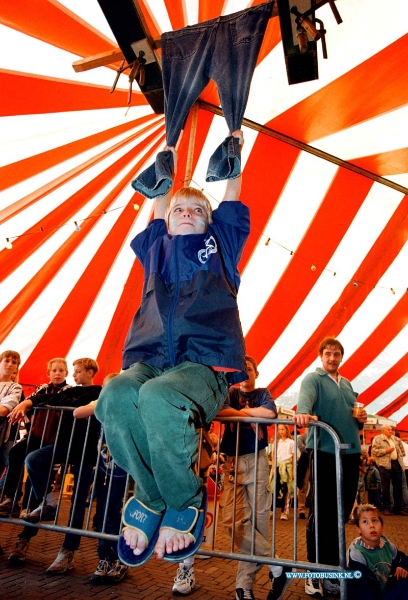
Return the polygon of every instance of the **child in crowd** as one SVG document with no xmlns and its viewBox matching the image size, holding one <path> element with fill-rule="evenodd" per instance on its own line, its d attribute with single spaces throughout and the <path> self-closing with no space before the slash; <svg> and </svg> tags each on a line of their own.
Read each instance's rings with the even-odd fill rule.
<svg viewBox="0 0 408 600">
<path fill-rule="evenodd" d="M 289 428 L 286 424 L 281 424 L 277 426 L 278 437 L 276 463 L 273 455 L 272 460 L 273 466 L 271 470 L 272 481 L 271 482 L 271 489 L 273 489 L 273 477 L 276 473 L 277 480 L 276 485 L 277 494 L 282 493 L 281 520 L 288 520 L 289 516 L 291 501 L 294 496 L 295 449 L 294 444 Z"/>
<path fill-rule="evenodd" d="M 30 435 L 25 437 L 12 447 L 9 454 L 9 467 L 3 489 L 2 501 L 0 505 L 0 517 L 19 516 L 19 507 L 18 502 L 22 494 L 22 469 L 26 455 L 33 450 L 40 448 L 44 426 L 47 418 L 46 411 L 42 411 L 35 416 L 31 428 Z M 32 395 L 15 406 L 8 416 L 10 424 L 16 424 L 25 419 L 26 412 L 32 408 L 41 404 L 52 404 L 57 395 L 72 387 L 65 382 L 68 374 L 67 363 L 64 358 L 54 358 L 48 362 L 47 367 L 48 383 L 37 386 Z M 52 443 L 55 439 L 58 423 L 58 415 L 50 415 L 44 437 L 44 443 Z M 26 491 L 24 503 L 25 509 L 30 486 L 26 484 Z"/>
<path fill-rule="evenodd" d="M 348 580 L 348 600 L 406 600 L 408 596 L 408 556 L 397 549 L 395 545 L 383 535 L 383 519 L 378 508 L 370 504 L 359 504 L 353 511 L 354 522 L 358 529 L 359 537 L 353 540 L 347 552 L 348 566 L 350 570 L 361 573 L 361 577 Z"/>
<path fill-rule="evenodd" d="M 72 412 L 51 410 L 47 422 L 42 415 L 48 416 L 46 410 L 35 416 L 28 443 L 30 447 L 26 457 L 20 451 L 16 456 L 24 461 L 34 494 L 36 508 L 27 514 L 23 514 L 23 519 L 30 523 L 37 523 L 41 521 L 52 521 L 56 518 L 57 507 L 54 495 L 50 488 L 50 473 L 53 463 L 71 463 L 74 477 L 74 487 L 72 496 L 70 516 L 70 527 L 78 529 L 82 527 L 86 506 L 86 499 L 93 476 L 93 470 L 95 465 L 99 426 L 95 418 L 88 428 L 85 422 L 76 424 L 73 432 L 74 419 Z M 26 411 L 36 406 L 47 405 L 54 407 L 77 407 L 87 404 L 99 396 L 101 386 L 93 384 L 93 379 L 98 371 L 98 363 L 90 358 L 81 358 L 73 361 L 75 387 L 68 386 L 60 387 L 68 374 L 66 359 L 53 359 L 48 365 L 50 374 L 57 370 L 63 382 L 57 384 L 58 393 L 49 393 L 50 386 L 40 386 L 39 391 L 20 404 L 10 416 L 14 422 L 25 416 Z M 61 548 L 55 560 L 46 571 L 47 575 L 53 575 L 65 573 L 73 567 L 74 553 L 80 546 L 80 536 L 69 532 L 65 537 Z M 11 553 L 8 560 L 9 566 L 19 566 L 24 563 L 30 539 L 38 533 L 38 529 L 27 526 L 19 534 L 15 549 Z M 14 466 L 16 471 L 13 475 L 14 481 L 18 481 L 22 465 L 11 461 L 11 454 L 22 442 L 18 442 L 10 454 L 10 474 Z M 41 447 L 33 450 L 30 443 L 33 436 L 43 442 Z M 39 428 L 39 424 L 46 429 L 43 436 L 43 430 Z"/>
<path fill-rule="evenodd" d="M 20 384 L 15 381 L 20 364 L 20 356 L 18 352 L 11 350 L 6 350 L 0 354 L 0 475 L 8 465 L 8 456 L 14 440 L 10 434 L 11 425 L 7 418 L 12 411 L 20 402 L 22 394 L 22 388 Z"/>
<path fill-rule="evenodd" d="M 20 363 L 20 356 L 18 352 L 11 350 L 5 350 L 0 355 L 0 468 L 1 482 L 0 495 L 4 480 L 3 472 L 8 466 L 8 458 L 9 452 L 13 443 L 13 439 L 10 435 L 10 424 L 7 418 L 9 414 L 20 401 L 22 392 L 21 384 L 15 383 L 15 375 L 18 371 Z M 0 554 L 4 553 L 0 545 Z"/>
<path fill-rule="evenodd" d="M 144 564 L 154 552 L 157 558 L 179 562 L 196 552 L 202 540 L 205 517 L 205 495 L 201 478 L 193 471 L 198 452 L 199 428 L 209 424 L 223 403 L 229 384 L 246 379 L 243 338 L 236 297 L 240 280 L 237 267 L 249 230 L 249 210 L 238 200 L 241 184 L 241 176 L 227 181 L 224 200 L 214 212 L 204 193 L 191 187 L 179 189 L 169 203 L 171 193 L 155 199 L 154 220 L 133 241 L 131 245 L 145 270 L 142 300 L 126 338 L 123 359 L 123 372 L 109 382 L 103 390 L 94 413 L 103 424 L 108 446 L 117 464 L 130 474 L 136 482 L 135 496 L 129 500 L 123 514 L 125 528 L 119 540 L 119 555 L 123 563 L 133 566 Z M 242 141 L 242 131 L 235 131 L 232 135 Z M 174 148 L 167 148 L 172 152 L 175 166 L 177 156 Z"/>
<path fill-rule="evenodd" d="M 115 464 L 106 445 L 104 443 L 101 448 L 96 479 L 94 485 L 94 497 L 96 497 L 96 505 L 95 522 L 97 531 L 115 535 L 119 533 L 121 513 L 127 480 L 127 473 Z M 119 561 L 117 550 L 117 542 L 100 538 L 98 542 L 97 551 L 99 562 L 95 571 L 89 580 L 91 584 L 117 584 L 126 577 L 128 568 Z M 93 415 L 97 400 L 93 400 L 90 404 L 76 408 L 73 414 L 75 418 L 86 418 Z M 111 373 L 104 378 L 103 385 L 105 384 L 119 373 Z"/>
<path fill-rule="evenodd" d="M 368 503 L 374 505 L 382 511 L 381 488 L 381 479 L 380 474 L 376 465 L 376 461 L 374 457 L 368 457 L 367 462 L 367 466 L 365 476 L 365 486 L 368 496 Z"/>
</svg>

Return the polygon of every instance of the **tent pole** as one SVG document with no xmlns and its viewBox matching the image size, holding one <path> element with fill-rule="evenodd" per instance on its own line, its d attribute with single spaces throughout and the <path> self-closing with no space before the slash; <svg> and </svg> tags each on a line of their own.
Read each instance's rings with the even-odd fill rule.
<svg viewBox="0 0 408 600">
<path fill-rule="evenodd" d="M 351 163 L 338 158 L 332 155 L 277 131 L 245 118 L 244 117 L 242 124 L 249 128 L 279 140 L 296 147 L 303 151 L 307 152 L 349 170 L 393 189 L 407 195 L 408 193 L 408 188 L 371 172 L 365 169 Z M 221 116 L 223 116 L 223 112 L 221 108 L 215 105 L 200 100 L 199 103 L 200 108 Z"/>
<path fill-rule="evenodd" d="M 196 134 L 198 117 L 198 102 L 195 102 L 192 109 L 192 117 L 190 133 L 188 150 L 185 175 L 184 182 L 185 187 L 189 187 L 192 179 L 192 171 L 194 150 Z"/>
</svg>

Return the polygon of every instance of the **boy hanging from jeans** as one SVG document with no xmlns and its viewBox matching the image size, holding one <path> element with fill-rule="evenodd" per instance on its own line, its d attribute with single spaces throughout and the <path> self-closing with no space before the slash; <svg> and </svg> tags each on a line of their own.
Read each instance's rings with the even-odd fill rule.
<svg viewBox="0 0 408 600">
<path fill-rule="evenodd" d="M 198 428 L 209 424 L 223 404 L 228 385 L 246 379 L 243 338 L 236 298 L 240 280 L 237 267 L 249 230 L 249 210 L 238 200 L 242 176 L 228 180 L 223 201 L 214 212 L 202 192 L 193 188 L 181 188 L 168 203 L 170 193 L 155 199 L 154 220 L 130 244 L 145 269 L 142 301 L 127 335 L 123 357 L 123 372 L 108 383 L 102 392 L 94 413 L 103 424 L 108 447 L 116 463 L 133 477 L 136 483 L 135 496 L 128 501 L 123 514 L 124 530 L 119 540 L 119 555 L 123 563 L 132 566 L 144 564 L 154 552 L 157 558 L 180 562 L 197 551 L 204 530 L 205 498 L 202 482 L 193 469 L 198 453 Z M 238 130 L 231 134 L 242 143 L 242 132 Z M 171 151 L 175 166 L 177 156 L 174 148 L 166 148 Z"/>
</svg>

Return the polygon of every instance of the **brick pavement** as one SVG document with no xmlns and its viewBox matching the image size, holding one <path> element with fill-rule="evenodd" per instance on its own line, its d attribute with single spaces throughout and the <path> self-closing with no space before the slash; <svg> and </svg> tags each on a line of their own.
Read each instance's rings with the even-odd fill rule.
<svg viewBox="0 0 408 600">
<path fill-rule="evenodd" d="M 64 534 L 43 530 L 32 540 L 28 552 L 26 564 L 23 568 L 13 569 L 7 567 L 7 555 L 13 549 L 20 527 L 15 525 L 0 523 L 0 542 L 6 554 L 0 557 L 0 600 L 80 600 L 89 598 L 117 600 L 154 600 L 173 598 L 171 591 L 172 582 L 176 569 L 174 564 L 153 559 L 140 568 L 132 569 L 127 579 L 117 586 L 92 586 L 87 582 L 98 562 L 96 551 L 97 540 L 83 537 L 79 551 L 75 555 L 75 567 L 68 575 L 49 578 L 45 574 L 45 570 L 55 559 Z M 191 596 L 192 600 L 221 600 L 234 598 L 236 561 L 214 558 L 205 560 L 197 558 L 195 567 L 197 584 L 194 592 Z M 402 550 L 408 553 L 408 542 L 406 534 L 408 523 L 408 517 L 385 517 L 385 533 Z M 283 558 L 288 558 L 293 551 L 292 542 L 292 535 L 284 535 L 292 530 L 292 523 L 277 521 L 277 552 Z M 269 589 L 268 568 L 264 567 L 258 575 L 254 591 L 257 600 L 265 600 Z M 309 598 L 304 591 L 304 584 L 301 579 L 292 582 L 285 595 L 285 600 L 304 600 Z M 301 521 L 299 531 L 299 560 L 305 559 L 304 545 L 305 533 L 305 521 Z M 357 534 L 354 525 L 347 524 L 346 529 L 347 543 Z M 217 534 L 217 547 L 221 538 L 228 549 L 227 540 L 220 528 Z"/>
</svg>

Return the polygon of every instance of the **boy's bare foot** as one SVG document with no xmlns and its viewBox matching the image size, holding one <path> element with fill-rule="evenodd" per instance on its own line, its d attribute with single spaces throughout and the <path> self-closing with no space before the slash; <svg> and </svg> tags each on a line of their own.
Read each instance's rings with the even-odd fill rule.
<svg viewBox="0 0 408 600">
<path fill-rule="evenodd" d="M 156 558 L 161 559 L 163 558 L 165 554 L 171 554 L 175 552 L 186 548 L 194 541 L 190 535 L 181 533 L 171 529 L 161 527 L 159 537 L 155 547 L 155 554 Z"/>
<path fill-rule="evenodd" d="M 137 556 L 141 554 L 146 548 L 146 537 L 138 530 L 134 528 L 130 527 L 126 527 L 123 531 L 123 536 L 125 539 L 127 545 L 133 549 L 133 553 Z"/>
</svg>

